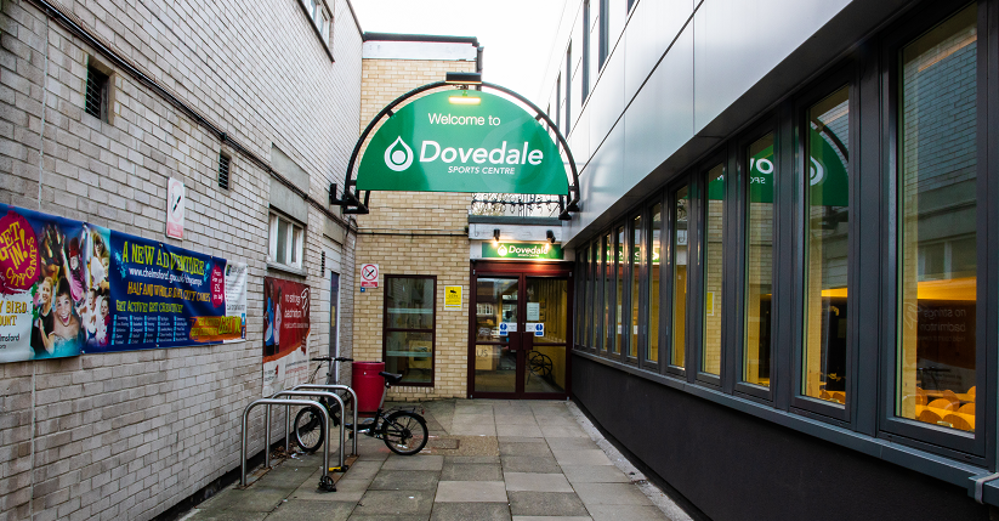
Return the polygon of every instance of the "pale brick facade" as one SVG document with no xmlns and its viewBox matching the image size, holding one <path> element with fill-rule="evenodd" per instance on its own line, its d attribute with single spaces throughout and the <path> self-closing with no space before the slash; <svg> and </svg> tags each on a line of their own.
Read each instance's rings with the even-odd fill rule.
<svg viewBox="0 0 999 521">
<path fill-rule="evenodd" d="M 378 263 L 383 283 L 385 275 L 417 275 L 436 276 L 436 333 L 434 369 L 434 385 L 430 387 L 393 387 L 390 399 L 415 400 L 466 396 L 468 361 L 469 247 L 467 226 L 472 194 L 448 193 L 372 192 L 370 203 L 370 214 L 358 217 L 357 270 L 362 263 Z M 360 127 L 362 131 L 384 106 L 415 87 L 444 79 L 447 72 L 475 72 L 476 61 L 372 59 L 366 57 L 363 62 Z M 353 286 L 355 320 L 353 343 L 355 360 L 383 361 L 383 337 L 384 283 L 377 289 L 368 289 L 363 293 Z M 444 288 L 448 285 L 461 285 L 463 289 L 463 304 L 460 310 L 444 310 Z"/>
<path fill-rule="evenodd" d="M 269 165 L 276 147 L 308 174 L 305 252 L 302 274 L 281 272 L 267 267 L 269 195 L 278 181 L 264 168 L 111 59 L 28 0 L 4 0 L 0 17 L 0 202 L 99 225 L 250 265 L 247 341 L 231 344 L 94 355 L 0 365 L 0 520 L 151 519 L 238 467 L 241 410 L 262 393 L 262 279 L 269 275 L 306 283 L 314 290 L 310 351 L 323 355 L 329 343 L 329 270 L 341 273 L 341 351 L 350 353 L 351 312 L 355 236 L 327 199 L 330 182 L 343 183 L 347 160 L 357 136 L 362 44 L 360 31 L 345 0 L 328 0 L 333 16 L 331 59 L 298 0 L 261 3 L 235 1 L 89 2 L 65 0 L 55 5 L 105 45 Z M 83 111 L 88 61 L 93 60 L 113 71 L 111 119 L 106 124 Z M 167 179 L 172 176 L 186 182 L 188 199 L 184 240 L 167 239 L 163 233 Z M 219 189 L 216 179 L 220 151 L 233 157 L 229 190 Z M 262 450 L 262 408 L 252 414 L 251 455 Z M 326 273 L 319 271 L 321 253 L 326 252 Z"/>
</svg>

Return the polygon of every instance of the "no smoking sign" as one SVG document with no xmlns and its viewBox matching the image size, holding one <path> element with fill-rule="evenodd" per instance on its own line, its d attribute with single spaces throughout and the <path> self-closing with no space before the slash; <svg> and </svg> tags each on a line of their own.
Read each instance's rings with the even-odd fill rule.
<svg viewBox="0 0 999 521">
<path fill-rule="evenodd" d="M 379 268 L 377 264 L 363 264 L 360 271 L 361 277 L 361 289 L 370 288 L 378 288 L 379 272 Z"/>
</svg>

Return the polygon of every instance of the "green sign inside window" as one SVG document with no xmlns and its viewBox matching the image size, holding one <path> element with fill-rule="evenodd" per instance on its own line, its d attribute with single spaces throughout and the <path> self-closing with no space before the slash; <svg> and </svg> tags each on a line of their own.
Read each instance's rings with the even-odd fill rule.
<svg viewBox="0 0 999 521">
<path fill-rule="evenodd" d="M 362 190 L 544 194 L 568 195 L 568 182 L 562 158 L 547 130 L 529 112 L 507 99 L 487 92 L 450 90 L 433 93 L 407 104 L 386 120 L 371 139 L 363 155 L 357 175 L 357 189 Z"/>
<path fill-rule="evenodd" d="M 482 243 L 482 258 L 489 258 L 519 259 L 534 260 L 563 260 L 563 253 L 561 245 L 546 243 L 539 244 L 533 243 L 501 243 L 494 245 L 492 242 Z"/>
</svg>

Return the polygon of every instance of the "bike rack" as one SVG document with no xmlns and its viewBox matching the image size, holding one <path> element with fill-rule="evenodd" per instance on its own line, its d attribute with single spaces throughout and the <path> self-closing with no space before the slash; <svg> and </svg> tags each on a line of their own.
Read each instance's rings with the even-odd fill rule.
<svg viewBox="0 0 999 521">
<path fill-rule="evenodd" d="M 241 447 L 241 486 L 246 487 L 246 468 L 248 437 L 247 432 L 248 415 L 251 409 L 259 405 L 268 405 L 267 421 L 270 419 L 270 405 L 285 405 L 312 406 L 320 410 L 326 421 L 323 427 L 327 440 L 329 435 L 329 415 L 324 407 L 318 402 L 311 400 L 298 400 L 263 398 L 250 403 L 244 410 L 242 418 Z M 265 466 L 269 468 L 270 438 L 270 428 L 269 420 L 265 426 Z M 326 443 L 324 452 L 323 481 L 330 480 L 329 473 L 329 444 Z"/>
<path fill-rule="evenodd" d="M 353 403 L 353 431 L 352 456 L 357 456 L 358 430 L 357 432 L 358 424 L 357 409 L 358 399 L 355 391 L 350 387 L 345 385 L 329 384 L 301 384 L 293 387 L 292 390 L 307 389 L 342 390 L 346 390 L 351 394 Z M 286 418 L 288 429 L 290 433 L 290 417 Z M 289 449 L 288 438 L 286 435 L 286 453 Z M 345 411 L 344 405 L 341 399 L 341 411 Z M 343 439 L 341 435 L 341 448 L 343 445 Z"/>
<path fill-rule="evenodd" d="M 293 389 L 278 392 L 271 396 L 271 398 L 277 398 L 283 396 L 319 396 L 334 400 L 340 404 L 341 411 L 345 410 L 345 406 L 341 398 L 334 393 L 316 390 L 297 390 Z M 345 459 L 344 455 L 345 441 L 345 433 L 343 422 L 340 423 L 340 435 L 339 464 L 337 470 L 345 470 Z M 286 419 L 285 444 L 287 453 L 290 453 L 289 448 L 290 448 L 289 439 L 291 435 L 291 430 L 290 409 L 292 404 L 285 405 Z M 329 416 L 327 412 L 326 417 L 327 422 L 326 435 L 324 443 L 328 454 L 329 439 L 328 435 L 329 427 Z M 270 405 L 268 405 L 267 412 L 267 420 L 269 425 L 270 417 Z M 320 408 L 324 408 L 320 403 Z"/>
</svg>

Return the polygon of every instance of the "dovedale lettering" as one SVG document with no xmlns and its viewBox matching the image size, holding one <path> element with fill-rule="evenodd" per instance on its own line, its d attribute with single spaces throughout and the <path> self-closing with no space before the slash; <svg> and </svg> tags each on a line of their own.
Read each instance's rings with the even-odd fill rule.
<svg viewBox="0 0 999 521">
<path fill-rule="evenodd" d="M 466 163 L 470 160 L 480 165 L 487 161 L 492 164 L 498 164 L 521 165 L 525 164 L 540 165 L 544 157 L 542 151 L 537 149 L 528 150 L 528 142 L 523 142 L 521 149 L 513 148 L 507 149 L 507 141 L 502 142 L 501 147 L 489 150 L 482 148 L 464 148 L 446 147 L 442 149 L 441 145 L 435 141 L 428 140 L 422 142 L 419 161 L 422 163 L 433 162 L 439 159 L 445 163 L 451 163 L 458 159 L 460 163 Z"/>
</svg>

